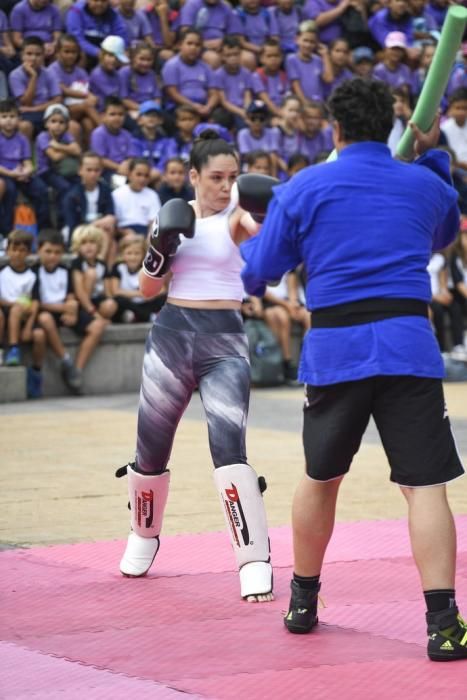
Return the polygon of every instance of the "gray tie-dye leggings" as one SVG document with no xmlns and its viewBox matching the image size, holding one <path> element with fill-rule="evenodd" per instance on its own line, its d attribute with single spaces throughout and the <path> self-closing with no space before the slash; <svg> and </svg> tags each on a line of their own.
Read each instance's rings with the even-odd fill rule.
<svg viewBox="0 0 467 700">
<path fill-rule="evenodd" d="M 165 469 L 169 460 L 176 429 L 195 388 L 198 387 L 207 419 L 210 450 L 215 467 L 238 463 L 246 463 L 245 435 L 250 393 L 250 370 L 247 338 L 244 333 L 241 314 L 233 310 L 210 310 L 194 309 L 165 304 L 148 336 L 145 351 L 138 417 L 136 469 L 144 473 L 160 473 Z"/>
</svg>

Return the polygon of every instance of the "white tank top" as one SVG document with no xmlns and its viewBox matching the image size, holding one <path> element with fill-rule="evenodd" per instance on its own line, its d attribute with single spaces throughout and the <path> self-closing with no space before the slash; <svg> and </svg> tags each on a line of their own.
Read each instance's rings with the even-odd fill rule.
<svg viewBox="0 0 467 700">
<path fill-rule="evenodd" d="M 172 278 L 170 282 L 168 296 L 174 298 L 192 300 L 230 300 L 243 301 L 244 291 L 240 275 L 243 264 L 238 248 L 231 238 L 229 219 L 236 205 L 231 201 L 228 207 L 220 212 L 208 217 L 196 219 L 194 238 L 190 239 L 181 236 L 181 242 L 171 266 Z"/>
</svg>

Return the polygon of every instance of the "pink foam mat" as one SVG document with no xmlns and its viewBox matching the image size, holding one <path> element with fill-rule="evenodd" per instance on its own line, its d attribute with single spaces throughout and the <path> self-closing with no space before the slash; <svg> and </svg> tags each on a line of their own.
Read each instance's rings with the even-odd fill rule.
<svg viewBox="0 0 467 700">
<path fill-rule="evenodd" d="M 286 632 L 282 620 L 288 602 L 292 560 L 289 528 L 271 529 L 276 601 L 257 605 L 241 602 L 232 554 L 225 533 L 165 537 L 151 575 L 141 579 L 125 579 L 118 574 L 118 562 L 124 545 L 122 541 L 87 543 L 7 551 L 0 553 L 0 697 L 7 700 L 27 698 L 159 698 L 175 699 L 183 693 L 195 698 L 317 698 L 397 698 L 403 693 L 410 699 L 467 700 L 467 661 L 454 664 L 433 664 L 426 660 L 424 610 L 418 577 L 410 555 L 405 521 L 377 521 L 338 524 L 324 567 L 322 594 L 326 607 L 320 610 L 320 625 L 312 635 L 296 636 Z M 467 604 L 467 516 L 457 518 L 459 556 L 457 598 L 465 611 Z"/>
</svg>

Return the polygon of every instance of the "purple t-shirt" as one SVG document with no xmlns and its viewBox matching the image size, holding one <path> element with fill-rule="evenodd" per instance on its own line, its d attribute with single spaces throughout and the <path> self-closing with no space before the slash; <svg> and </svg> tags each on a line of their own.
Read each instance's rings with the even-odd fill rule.
<svg viewBox="0 0 467 700">
<path fill-rule="evenodd" d="M 54 61 L 46 70 L 48 74 L 52 75 L 55 80 L 60 84 L 70 87 L 73 83 L 78 82 L 85 84 L 89 84 L 89 76 L 86 70 L 76 65 L 71 71 L 66 70 L 58 61 Z"/>
<path fill-rule="evenodd" d="M 263 69 L 258 69 L 252 76 L 253 89 L 256 97 L 262 92 L 266 91 L 270 99 L 276 106 L 280 106 L 284 98 L 290 91 L 290 82 L 285 71 L 280 71 L 274 76 L 266 74 Z"/>
<path fill-rule="evenodd" d="M 98 111 L 103 111 L 104 107 L 104 101 L 107 96 L 119 95 L 120 88 L 119 71 L 115 70 L 110 72 L 105 70 L 100 66 L 98 66 L 90 72 L 89 89 L 91 93 L 98 97 L 98 102 L 97 107 Z"/>
<path fill-rule="evenodd" d="M 36 89 L 32 104 L 33 106 L 48 102 L 53 98 L 61 95 L 61 90 L 58 82 L 55 76 L 44 69 L 38 70 L 38 77 L 36 83 Z M 23 66 L 19 66 L 9 74 L 9 82 L 12 95 L 18 100 L 25 92 L 30 80 L 30 76 L 25 72 Z"/>
<path fill-rule="evenodd" d="M 156 73 L 151 70 L 147 74 L 142 74 L 135 71 L 129 66 L 125 66 L 119 70 L 120 92 L 120 97 L 124 99 L 128 98 L 140 104 L 145 101 L 152 100 L 156 100 L 160 103 L 161 91 L 157 82 Z"/>
<path fill-rule="evenodd" d="M 217 4 L 208 5 L 202 0 L 188 0 L 182 7 L 180 14 L 180 26 L 189 26 L 194 27 L 200 31 L 204 40 L 223 38 L 224 34 L 238 34 L 242 33 L 242 26 L 238 18 L 233 11 L 230 5 L 222 0 L 218 0 Z"/>
<path fill-rule="evenodd" d="M 332 127 L 327 127 L 319 131 L 315 136 L 311 137 L 304 134 L 302 136 L 302 153 L 307 156 L 312 165 L 318 154 L 324 151 L 329 152 L 333 150 Z"/>
<path fill-rule="evenodd" d="M 150 26 L 152 39 L 157 47 L 162 47 L 164 44 L 161 27 L 160 19 L 156 12 L 152 10 L 144 10 L 145 14 Z M 175 12 L 173 16 L 170 12 L 169 17 L 169 27 L 171 31 L 176 32 L 180 26 L 180 14 Z"/>
<path fill-rule="evenodd" d="M 466 67 L 462 65 L 457 65 L 453 70 L 450 77 L 446 91 L 446 95 L 449 96 L 457 89 L 461 87 L 467 87 L 467 72 Z"/>
<path fill-rule="evenodd" d="M 299 24 L 302 20 L 302 14 L 297 6 L 292 7 L 291 11 L 287 13 L 283 12 L 279 7 L 268 7 L 268 12 L 274 17 L 278 30 L 279 38 L 281 47 L 284 52 L 293 52 L 297 51 L 296 38 Z"/>
<path fill-rule="evenodd" d="M 133 155 L 136 157 L 141 157 L 148 160 L 151 168 L 163 169 L 168 159 L 178 155 L 177 145 L 175 139 L 167 137 L 159 137 L 152 141 L 148 139 L 141 133 L 133 137 L 132 142 Z"/>
<path fill-rule="evenodd" d="M 262 136 L 258 138 L 254 137 L 248 128 L 244 128 L 239 131 L 237 135 L 237 144 L 240 154 L 244 155 L 249 152 L 255 150 L 264 150 L 268 152 L 273 152 L 277 153 L 278 149 L 278 130 L 274 128 L 265 127 Z"/>
<path fill-rule="evenodd" d="M 164 65 L 162 69 L 162 74 L 163 84 L 168 87 L 173 86 L 185 97 L 194 102 L 202 104 L 207 102 L 208 97 L 208 89 L 215 88 L 216 84 L 214 73 L 208 65 L 199 59 L 192 65 L 185 63 L 178 54 L 168 60 Z"/>
<path fill-rule="evenodd" d="M 152 32 L 150 24 L 146 13 L 141 10 L 135 10 L 131 17 L 127 17 L 117 10 L 117 12 L 127 28 L 127 32 L 130 44 L 134 45 L 138 42 L 144 40 L 145 37 L 151 36 Z"/>
<path fill-rule="evenodd" d="M 303 14 L 306 19 L 316 19 L 317 16 L 323 13 L 336 8 L 337 3 L 332 3 L 325 0 L 307 0 L 303 8 Z M 319 28 L 319 38 L 321 42 L 328 44 L 332 41 L 342 36 L 342 30 L 338 18 L 324 26 Z"/>
<path fill-rule="evenodd" d="M 323 71 L 323 64 L 320 57 L 313 55 L 310 61 L 303 61 L 298 54 L 289 54 L 286 58 L 285 64 L 287 75 L 290 81 L 298 80 L 305 97 L 312 100 L 324 100 L 324 93 L 323 82 L 320 77 Z"/>
<path fill-rule="evenodd" d="M 413 45 L 413 22 L 412 17 L 404 18 L 396 21 L 391 16 L 387 8 L 383 8 L 370 17 L 368 21 L 368 25 L 370 32 L 376 41 L 383 47 L 386 36 L 391 32 L 397 31 L 402 33 L 406 36 L 408 45 Z"/>
<path fill-rule="evenodd" d="M 60 13 L 56 5 L 50 4 L 40 10 L 34 10 L 30 5 L 28 0 L 22 0 L 12 8 L 10 19 L 10 30 L 20 32 L 24 37 L 37 36 L 45 42 L 49 42 L 53 40 L 53 32 L 61 31 L 62 27 L 62 23 Z"/>
<path fill-rule="evenodd" d="M 441 29 L 444 22 L 448 7 L 440 7 L 435 5 L 430 1 L 426 7 L 425 12 L 431 16 L 434 20 L 436 24 L 437 29 Z"/>
<path fill-rule="evenodd" d="M 47 157 L 46 150 L 49 146 L 52 137 L 50 135 L 47 131 L 42 131 L 38 136 L 35 143 L 36 151 L 36 166 L 37 174 L 39 175 L 46 172 L 52 168 L 52 161 Z M 74 142 L 73 137 L 67 132 L 61 137 L 60 142 L 67 145 Z"/>
<path fill-rule="evenodd" d="M 253 90 L 252 72 L 241 66 L 236 74 L 232 74 L 227 72 L 224 66 L 215 71 L 216 85 L 218 89 L 223 90 L 226 99 L 233 104 L 241 108 L 244 108 L 246 90 Z"/>
<path fill-rule="evenodd" d="M 384 63 L 380 62 L 373 68 L 373 78 L 378 79 L 388 84 L 393 88 L 397 88 L 407 84 L 412 92 L 414 88 L 414 82 L 417 82 L 408 66 L 404 64 L 400 64 L 398 68 L 394 71 L 388 69 Z"/>
<path fill-rule="evenodd" d="M 279 127 L 274 127 L 277 134 L 278 154 L 280 158 L 287 162 L 292 155 L 302 151 L 302 137 L 301 133 L 297 131 L 290 135 L 284 131 Z"/>
<path fill-rule="evenodd" d="M 240 19 L 240 33 L 251 43 L 257 46 L 262 46 L 267 38 L 274 36 L 278 36 L 279 32 L 275 16 L 270 14 L 266 8 L 262 8 L 256 13 L 247 12 L 242 8 L 236 8 L 237 15 Z"/>
<path fill-rule="evenodd" d="M 323 83 L 324 98 L 327 99 L 334 89 L 339 85 L 346 80 L 356 77 L 354 73 L 348 68 L 344 68 L 334 79 L 331 83 Z"/>
<path fill-rule="evenodd" d="M 91 135 L 91 150 L 95 152 L 102 157 L 120 163 L 129 157 L 133 157 L 134 153 L 131 134 L 127 130 L 122 129 L 116 134 L 109 131 L 105 125 L 101 125 L 94 130 Z"/>
<path fill-rule="evenodd" d="M 3 46 L 3 33 L 7 32 L 8 30 L 8 23 L 6 15 L 1 9 L 0 12 L 0 47 Z"/>
<path fill-rule="evenodd" d="M 0 131 L 0 164 L 1 166 L 10 170 L 14 170 L 17 166 L 22 164 L 24 160 L 31 160 L 31 146 L 27 138 L 23 135 L 17 132 L 11 137 L 7 137 Z"/>
</svg>

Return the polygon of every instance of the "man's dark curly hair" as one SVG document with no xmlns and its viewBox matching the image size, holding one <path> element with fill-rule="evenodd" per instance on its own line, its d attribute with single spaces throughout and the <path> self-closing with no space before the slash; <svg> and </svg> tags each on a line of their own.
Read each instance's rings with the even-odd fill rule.
<svg viewBox="0 0 467 700">
<path fill-rule="evenodd" d="M 349 142 L 375 141 L 386 143 L 393 126 L 393 98 L 390 87 L 381 81 L 370 79 L 355 78 L 343 82 L 333 91 L 327 103 L 331 118 L 339 123 L 342 127 L 344 139 Z"/>
</svg>

